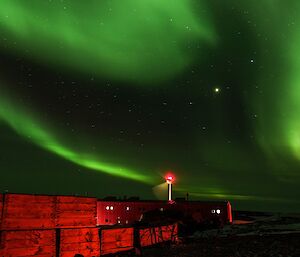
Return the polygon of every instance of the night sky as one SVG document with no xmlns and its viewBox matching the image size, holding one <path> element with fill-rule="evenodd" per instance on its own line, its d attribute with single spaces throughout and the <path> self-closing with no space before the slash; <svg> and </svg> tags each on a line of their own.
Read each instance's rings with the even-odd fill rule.
<svg viewBox="0 0 300 257">
<path fill-rule="evenodd" d="M 226 199 L 231 201 L 234 209 L 300 212 L 300 2 L 296 0 L 103 0 L 76 1 L 68 0 L 1 0 L 0 5 L 0 191 L 29 193 L 76 194 L 103 197 L 107 195 L 129 196 L 136 195 L 146 199 L 166 198 L 167 186 L 163 184 L 165 172 L 172 170 L 176 176 L 175 196 L 184 196 L 188 191 L 191 199 Z"/>
</svg>

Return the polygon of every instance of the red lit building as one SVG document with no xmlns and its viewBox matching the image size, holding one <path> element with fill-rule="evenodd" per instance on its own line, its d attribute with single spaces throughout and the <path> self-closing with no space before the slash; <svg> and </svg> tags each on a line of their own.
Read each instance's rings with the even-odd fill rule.
<svg viewBox="0 0 300 257">
<path fill-rule="evenodd" d="M 97 204 L 97 225 L 113 225 L 118 224 L 122 225 L 131 224 L 141 220 L 144 214 L 157 210 L 161 212 L 170 211 L 174 211 L 181 212 L 183 216 L 189 216 L 199 223 L 211 220 L 218 220 L 222 224 L 232 223 L 231 206 L 228 201 L 211 202 L 205 201 L 179 201 L 170 203 L 165 201 L 119 200 L 105 200 L 98 199 Z"/>
</svg>

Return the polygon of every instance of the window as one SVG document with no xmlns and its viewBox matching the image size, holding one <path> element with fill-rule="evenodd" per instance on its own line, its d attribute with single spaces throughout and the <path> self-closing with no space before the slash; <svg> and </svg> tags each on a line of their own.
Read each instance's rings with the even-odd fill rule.
<svg viewBox="0 0 300 257">
<path fill-rule="evenodd" d="M 109 210 L 109 206 L 105 206 L 107 207 L 104 209 Z"/>
<path fill-rule="evenodd" d="M 218 208 L 216 211 L 217 214 L 220 214 L 221 212 L 220 208 L 219 210 Z"/>
<path fill-rule="evenodd" d="M 130 209 L 130 207 L 128 205 L 126 208 L 126 211 L 129 211 Z"/>
<path fill-rule="evenodd" d="M 115 208 L 112 206 L 110 206 L 110 210 L 113 210 Z"/>
<path fill-rule="evenodd" d="M 215 213 L 215 212 L 214 208 L 212 211 L 211 209 L 211 213 Z"/>
</svg>

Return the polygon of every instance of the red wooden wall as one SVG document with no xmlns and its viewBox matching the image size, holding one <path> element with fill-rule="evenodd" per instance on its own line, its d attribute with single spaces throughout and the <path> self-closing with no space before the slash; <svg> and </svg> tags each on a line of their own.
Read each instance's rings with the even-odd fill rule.
<svg viewBox="0 0 300 257">
<path fill-rule="evenodd" d="M 96 198 L 65 196 L 30 195 L 18 194 L 0 194 L 0 257 L 38 257 L 52 257 L 56 256 L 65 257 L 74 257 L 75 254 L 81 254 L 86 257 L 100 256 L 134 249 L 134 227 L 103 227 L 99 230 L 96 226 L 97 210 L 97 202 Z M 162 206 L 154 202 L 152 203 L 105 202 L 102 206 L 98 204 L 98 207 L 105 208 L 115 221 L 125 221 L 117 215 L 124 213 L 126 214 L 122 218 L 134 220 L 141 212 Z M 177 235 L 177 225 L 168 225 L 142 229 L 140 230 L 141 246 L 145 246 L 167 241 L 174 241 Z M 105 207 L 109 205 L 114 207 L 112 210 Z"/>
<path fill-rule="evenodd" d="M 82 227 L 89 227 L 96 226 L 97 208 L 97 202 L 96 198 L 79 197 L 67 196 L 56 196 L 56 222 L 55 227 L 59 228 Z"/>
<path fill-rule="evenodd" d="M 33 256 L 37 257 L 52 257 L 56 256 L 56 245 L 55 247 L 56 239 L 56 233 L 54 229 L 50 230 L 36 230 L 14 231 L 1 231 L 0 246 L 0 256 L 9 257 L 25 257 L 23 256 L 29 257 Z"/>
<path fill-rule="evenodd" d="M 81 254 L 86 257 L 100 256 L 100 252 L 99 229 L 97 228 L 80 228 L 76 229 L 61 229 L 60 240 L 60 257 L 74 257 L 75 254 Z"/>
<path fill-rule="evenodd" d="M 37 229 L 47 228 L 51 228 L 55 227 L 55 197 L 51 196 L 32 195 L 14 194 L 5 194 L 5 200 L 3 208 L 3 212 L 1 228 L 3 230 L 30 229 L 36 228 Z"/>
<path fill-rule="evenodd" d="M 92 227 L 96 225 L 97 208 L 96 198 L 79 197 L 69 196 L 57 196 L 35 195 L 13 194 L 6 194 L 4 200 L 2 220 L 0 230 L 37 229 L 84 227 Z"/>
<path fill-rule="evenodd" d="M 134 230 L 131 226 L 127 228 L 113 228 L 101 229 L 100 232 L 100 255 L 111 254 L 118 252 L 132 250 L 134 247 Z"/>
</svg>

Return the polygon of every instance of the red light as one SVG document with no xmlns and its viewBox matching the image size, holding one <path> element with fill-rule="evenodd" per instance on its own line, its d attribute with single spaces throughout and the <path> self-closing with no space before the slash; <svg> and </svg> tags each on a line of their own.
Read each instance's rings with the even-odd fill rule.
<svg viewBox="0 0 300 257">
<path fill-rule="evenodd" d="M 166 177 L 165 178 L 167 183 L 170 184 L 174 182 L 175 178 L 173 175 L 166 175 Z"/>
</svg>

